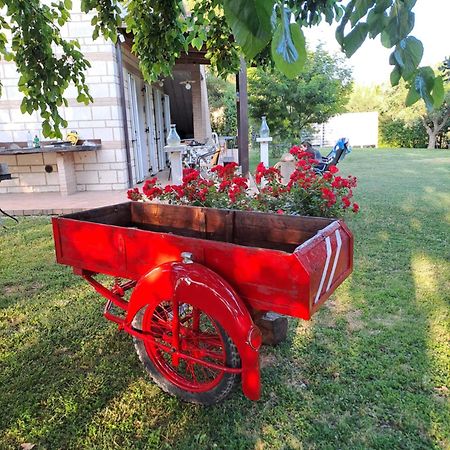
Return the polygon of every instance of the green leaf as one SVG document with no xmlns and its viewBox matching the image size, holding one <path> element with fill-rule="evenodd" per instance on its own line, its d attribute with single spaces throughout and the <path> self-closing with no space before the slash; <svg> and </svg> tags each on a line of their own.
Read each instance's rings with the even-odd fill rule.
<svg viewBox="0 0 450 450">
<path fill-rule="evenodd" d="M 52 130 L 50 125 L 48 121 L 46 119 L 42 124 L 42 130 L 44 137 L 49 137 L 51 134 Z"/>
<path fill-rule="evenodd" d="M 366 15 L 370 8 L 375 4 L 375 0 L 356 0 L 354 10 L 350 17 L 350 21 L 352 26 L 354 26 L 360 19 Z"/>
<path fill-rule="evenodd" d="M 339 24 L 336 29 L 335 36 L 338 43 L 343 47 L 344 37 L 344 32 L 350 16 L 353 11 L 354 5 L 356 1 L 357 0 L 351 0 L 346 6 L 344 9 L 344 14 Z"/>
<path fill-rule="evenodd" d="M 405 101 L 405 105 L 409 107 L 410 106 L 411 106 L 415 103 L 421 98 L 419 93 L 416 88 L 414 84 L 410 87 Z"/>
<path fill-rule="evenodd" d="M 400 71 L 398 67 L 395 67 L 391 73 L 390 76 L 390 81 L 392 86 L 394 86 L 398 85 L 399 81 L 400 81 L 401 75 Z"/>
<path fill-rule="evenodd" d="M 445 97 L 445 93 L 444 84 L 442 76 L 439 76 L 435 78 L 434 83 L 432 94 L 432 96 L 434 104 L 434 108 L 439 108 L 443 103 Z"/>
<path fill-rule="evenodd" d="M 389 63 L 390 65 L 394 65 L 395 66 L 399 64 L 396 58 L 396 56 L 395 52 L 392 52 L 389 57 Z"/>
<path fill-rule="evenodd" d="M 64 0 L 64 5 L 66 9 L 71 10 L 72 8 L 72 0 Z"/>
<path fill-rule="evenodd" d="M 201 50 L 201 49 L 203 45 L 203 40 L 201 39 L 202 38 L 196 37 L 192 39 L 191 43 L 193 47 L 199 50 Z"/>
<path fill-rule="evenodd" d="M 423 46 L 421 42 L 414 37 L 410 36 L 400 42 L 394 54 L 396 60 L 401 68 L 402 75 L 405 80 L 409 80 L 413 75 L 419 65 L 423 55 Z"/>
<path fill-rule="evenodd" d="M 338 23 L 344 14 L 344 9 L 341 5 L 337 4 L 335 4 L 334 7 L 334 11 L 336 16 L 335 19 Z"/>
<path fill-rule="evenodd" d="M 374 10 L 377 13 L 382 13 L 388 9 L 390 6 L 391 8 L 392 2 L 394 0 L 377 0 Z"/>
<path fill-rule="evenodd" d="M 344 37 L 343 42 L 343 48 L 345 53 L 347 57 L 351 57 L 362 44 L 366 38 L 368 31 L 368 27 L 366 23 L 360 23 L 353 28 L 353 29 L 348 35 Z"/>
<path fill-rule="evenodd" d="M 381 33 L 381 41 L 384 47 L 390 48 L 394 46 L 407 36 L 410 33 L 414 26 L 415 20 L 415 15 L 406 7 L 400 3 L 398 7 L 392 7 L 388 20 L 387 25 Z"/>
<path fill-rule="evenodd" d="M 278 70 L 291 80 L 300 74 L 304 66 L 306 59 L 306 46 L 304 34 L 299 24 L 295 23 L 291 23 L 285 30 L 281 22 L 277 27 L 272 40 L 271 49 L 272 57 Z M 291 41 L 290 42 L 286 42 L 288 35 Z"/>
<path fill-rule="evenodd" d="M 270 41 L 272 34 L 270 19 L 275 0 L 224 0 L 223 5 L 226 18 L 236 40 L 248 58 L 254 58 L 261 50 L 265 48 Z"/>
<path fill-rule="evenodd" d="M 367 18 L 367 22 L 369 29 L 369 36 L 372 40 L 379 34 L 381 33 L 385 26 L 387 19 L 387 15 L 385 12 L 377 13 L 373 8 L 370 12 Z"/>
<path fill-rule="evenodd" d="M 87 97 L 82 93 L 80 93 L 77 97 L 76 99 L 78 101 L 76 102 L 83 103 L 87 104 L 89 102 Z"/>
<path fill-rule="evenodd" d="M 420 98 L 423 99 L 428 110 L 432 110 L 434 105 L 434 101 L 431 92 L 433 90 L 435 82 L 434 71 L 429 67 L 421 67 L 418 72 L 411 87 L 406 100 L 406 105 L 410 106 L 414 103 Z"/>
<path fill-rule="evenodd" d="M 403 0 L 404 5 L 408 8 L 413 8 L 415 5 L 417 0 Z"/>
</svg>

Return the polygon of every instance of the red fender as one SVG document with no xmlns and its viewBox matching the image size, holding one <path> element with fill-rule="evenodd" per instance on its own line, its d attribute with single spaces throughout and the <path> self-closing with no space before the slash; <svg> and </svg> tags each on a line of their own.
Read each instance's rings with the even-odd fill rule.
<svg viewBox="0 0 450 450">
<path fill-rule="evenodd" d="M 251 400 L 256 400 L 260 398 L 261 387 L 259 363 L 259 349 L 261 342 L 261 335 L 259 330 L 255 325 L 245 305 L 228 283 L 217 274 L 204 266 L 196 263 L 185 264 L 178 262 L 170 262 L 157 267 L 140 279 L 131 295 L 125 323 L 130 326 L 138 311 L 145 306 L 174 298 L 181 302 L 185 301 L 199 308 L 219 323 L 226 331 L 238 349 L 242 365 L 242 389 L 245 396 Z"/>
</svg>

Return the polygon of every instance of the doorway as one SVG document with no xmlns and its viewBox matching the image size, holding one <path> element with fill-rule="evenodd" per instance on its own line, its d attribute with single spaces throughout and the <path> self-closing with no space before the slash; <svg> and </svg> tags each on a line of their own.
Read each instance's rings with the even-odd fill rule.
<svg viewBox="0 0 450 450">
<path fill-rule="evenodd" d="M 146 150 L 147 145 L 144 145 L 142 125 L 139 112 L 141 109 L 139 106 L 138 90 L 136 78 L 130 73 L 128 75 L 129 95 L 130 99 L 131 121 L 131 139 L 135 164 L 134 166 L 135 172 L 134 172 L 136 183 L 143 182 L 149 171 L 149 162 L 148 153 Z"/>
<path fill-rule="evenodd" d="M 145 116 L 146 124 L 145 132 L 146 132 L 147 145 L 149 150 L 150 164 L 150 171 L 152 175 L 156 175 L 155 174 L 162 169 L 159 164 L 157 138 L 156 133 L 155 112 L 153 94 L 153 90 L 151 86 L 145 84 L 144 89 Z"/>
<path fill-rule="evenodd" d="M 156 135 L 157 147 L 159 170 L 163 170 L 166 166 L 166 155 L 164 150 L 165 142 L 165 132 L 164 111 L 164 107 L 163 103 L 164 95 L 159 89 L 154 89 L 154 97 L 155 125 Z"/>
</svg>

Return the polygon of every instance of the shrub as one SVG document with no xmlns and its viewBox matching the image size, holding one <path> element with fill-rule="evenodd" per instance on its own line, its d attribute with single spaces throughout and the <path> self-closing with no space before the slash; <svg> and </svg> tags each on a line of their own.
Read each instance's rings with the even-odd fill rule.
<svg viewBox="0 0 450 450">
<path fill-rule="evenodd" d="M 410 122 L 400 119 L 385 119 L 380 122 L 380 136 L 382 144 L 387 147 L 414 148 L 426 148 L 428 143 L 428 136 L 420 118 L 418 118 Z"/>
</svg>

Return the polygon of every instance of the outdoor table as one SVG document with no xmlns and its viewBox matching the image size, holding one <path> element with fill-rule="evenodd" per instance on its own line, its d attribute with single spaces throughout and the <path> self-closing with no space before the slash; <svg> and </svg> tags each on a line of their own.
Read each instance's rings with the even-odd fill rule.
<svg viewBox="0 0 450 450">
<path fill-rule="evenodd" d="M 56 159 L 58 171 L 60 189 L 61 195 L 69 195 L 76 192 L 76 185 L 75 166 L 73 154 L 75 152 L 95 151 L 101 149 L 101 140 L 95 139 L 97 140 L 89 140 L 93 144 L 86 145 L 87 140 L 85 141 L 79 141 L 81 144 L 74 145 L 60 144 L 62 145 L 44 143 L 39 147 L 22 147 L 13 149 L 9 148 L 0 149 L 0 156 L 5 155 L 19 155 L 41 153 L 56 153 Z M 7 145 L 11 145 L 11 143 L 0 143 L 0 147 Z"/>
</svg>

